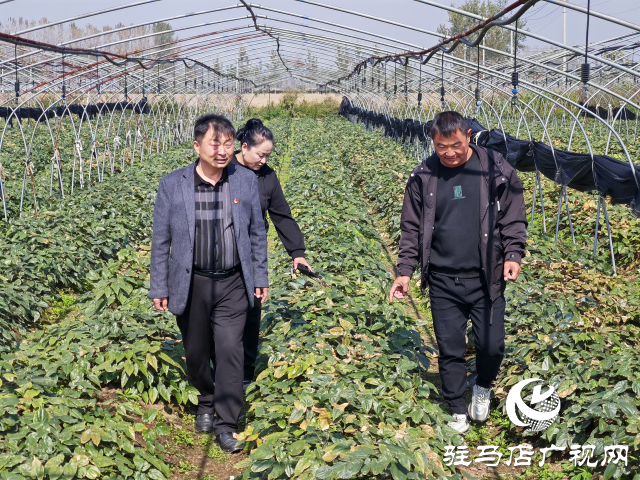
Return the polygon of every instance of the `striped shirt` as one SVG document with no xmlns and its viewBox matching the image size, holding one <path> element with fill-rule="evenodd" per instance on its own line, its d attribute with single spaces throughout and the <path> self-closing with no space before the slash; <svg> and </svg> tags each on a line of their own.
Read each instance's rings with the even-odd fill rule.
<svg viewBox="0 0 640 480">
<path fill-rule="evenodd" d="M 194 179 L 195 195 L 195 227 L 194 268 L 202 270 L 228 270 L 240 264 L 235 238 L 232 215 L 231 196 L 227 171 L 225 167 L 219 181 L 214 185 L 206 181 L 195 171 Z"/>
</svg>

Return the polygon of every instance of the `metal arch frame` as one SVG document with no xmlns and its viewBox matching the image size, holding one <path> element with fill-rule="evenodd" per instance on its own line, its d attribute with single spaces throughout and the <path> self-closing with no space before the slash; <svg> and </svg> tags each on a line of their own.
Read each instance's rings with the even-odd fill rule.
<svg viewBox="0 0 640 480">
<path fill-rule="evenodd" d="M 407 94 L 401 102 L 392 101 L 392 96 L 367 82 L 364 87 L 357 83 L 361 76 L 355 75 L 343 84 L 327 84 L 339 75 L 336 67 L 332 68 L 331 59 L 338 45 L 360 48 L 364 55 L 387 53 L 387 61 L 397 59 L 405 65 L 408 58 L 417 58 L 414 52 L 405 52 L 405 48 L 419 48 L 404 41 L 368 31 L 294 13 L 243 2 L 232 6 L 170 17 L 167 21 L 238 8 L 248 8 L 250 16 L 182 26 L 175 31 L 183 31 L 227 22 L 231 24 L 250 17 L 254 20 L 254 28 L 271 36 L 263 41 L 257 36 L 244 37 L 244 43 L 262 49 L 277 42 L 282 67 L 265 72 L 256 68 L 256 61 L 248 63 L 251 79 L 237 80 L 234 86 L 230 79 L 238 76 L 227 75 L 229 62 L 233 60 L 234 52 L 223 52 L 233 39 L 221 33 L 210 33 L 205 39 L 182 39 L 159 50 L 153 46 L 153 52 L 142 52 L 140 63 L 126 74 L 133 89 L 141 91 L 145 81 L 140 79 L 139 70 L 152 69 L 159 58 L 168 61 L 179 61 L 168 53 L 181 47 L 190 54 L 187 60 L 174 78 L 184 71 L 187 81 L 200 79 L 200 87 L 182 86 L 182 79 L 171 87 L 171 78 L 162 78 L 159 84 L 164 94 L 157 93 L 151 97 L 149 118 L 126 112 L 108 111 L 109 118 L 100 110 L 94 120 L 86 121 L 81 115 L 78 125 L 73 124 L 75 136 L 86 126 L 94 137 L 101 137 L 110 142 L 122 132 L 122 126 L 135 118 L 140 127 L 151 140 L 146 149 L 140 151 L 140 157 L 154 145 L 159 149 L 161 138 L 164 149 L 168 126 L 182 112 L 188 112 L 188 116 L 212 105 L 216 98 L 225 109 L 235 108 L 247 91 L 289 78 L 297 78 L 303 82 L 324 84 L 334 91 L 342 93 L 368 109 L 377 109 L 387 115 L 423 117 L 437 110 L 436 79 L 440 79 L 437 69 L 422 68 L 423 82 L 418 84 L 415 64 L 411 62 L 404 71 L 406 75 Z M 582 49 L 565 45 L 527 31 L 519 31 L 520 35 L 538 39 L 558 48 L 545 54 L 518 58 L 519 69 L 525 77 L 520 83 L 522 99 L 515 109 L 507 109 L 509 97 L 504 88 L 511 68 L 512 55 L 480 45 L 478 51 L 495 53 L 505 60 L 492 62 L 491 67 L 479 66 L 455 55 L 445 54 L 448 91 L 447 99 L 452 107 L 468 114 L 472 109 L 473 100 L 472 85 L 477 82 L 492 99 L 485 95 L 476 111 L 484 116 L 487 126 L 493 118 L 503 128 L 503 117 L 515 120 L 518 136 L 522 124 L 526 128 L 528 137 L 533 138 L 529 122 L 539 123 L 546 138 L 551 139 L 550 128 L 562 111 L 562 124 L 567 119 L 573 119 L 568 145 L 570 149 L 576 127 L 582 132 L 588 150 L 593 160 L 593 150 L 586 131 L 586 117 L 592 116 L 587 107 L 595 98 L 603 102 L 619 101 L 621 109 L 602 118 L 595 114 L 593 126 L 604 125 L 608 133 L 605 151 L 609 151 L 615 137 L 630 165 L 637 185 L 635 167 L 623 139 L 623 126 L 627 126 L 627 140 L 629 125 L 624 109 L 631 107 L 639 110 L 638 90 L 613 88 L 618 80 L 639 79 L 638 68 L 628 68 L 628 60 L 634 53 L 625 52 L 631 37 L 639 35 L 640 27 L 592 11 L 594 16 L 632 30 L 632 34 L 602 42 L 599 50 L 592 45 L 588 58 L 597 63 L 597 72 L 604 76 L 604 81 L 591 80 L 583 104 L 578 103 L 571 95 L 580 82 L 575 69 L 567 67 L 572 58 L 585 55 Z M 53 95 L 54 101 L 47 109 L 65 102 L 58 94 L 61 84 L 60 77 L 52 79 L 45 68 L 58 60 L 59 53 L 31 51 L 25 54 L 0 61 L 0 66 L 9 68 L 0 78 L 16 74 L 24 80 L 27 74 L 44 81 L 33 91 L 19 99 L 15 108 L 30 105 L 42 105 L 41 95 Z M 92 63 L 89 58 L 75 56 L 78 67 L 75 73 L 64 77 L 70 85 L 92 73 L 93 65 L 99 65 L 101 71 L 95 82 L 106 85 L 107 100 L 117 98 L 123 91 L 120 81 L 122 64 L 107 64 L 108 60 Z M 305 1 L 310 5 L 343 13 L 441 38 L 439 33 L 313 1 Z M 86 108 L 91 102 L 105 97 L 93 85 L 90 89 L 71 88 L 71 97 Z M 213 63 L 214 55 L 219 60 L 222 51 L 222 72 L 214 72 L 214 88 L 204 87 L 203 70 Z M 296 60 L 304 50 L 301 46 L 301 37 L 316 59 L 317 69 L 310 69 Z M 420 3 L 469 16 L 481 22 L 485 19 L 430 0 L 415 0 Z M 92 35 L 64 43 L 71 44 L 152 23 L 145 23 Z M 38 118 L 27 147 L 24 129 L 19 125 L 28 161 L 36 131 L 42 120 Z M 15 69 L 10 68 L 11 63 L 32 56 L 42 61 Z M 416 104 L 416 91 L 424 91 L 430 99 L 421 109 Z M 601 57 L 606 50 L 623 52 L 621 58 L 616 61 Z M 116 44 L 156 36 L 152 33 L 103 45 L 109 47 Z M 344 51 L 349 63 L 362 61 L 350 51 Z M 296 18 L 292 20 L 263 15 L 263 11 Z M 579 7 L 557 0 L 547 1 L 581 11 Z M 500 28 L 513 31 L 507 20 L 494 23 Z M 231 28 L 238 43 L 242 37 L 239 32 L 248 27 Z M 552 78 L 547 87 L 535 79 L 545 75 Z M 303 29 L 301 33 L 284 28 L 284 24 L 295 25 Z M 109 152 L 112 173 L 117 152 L 115 148 L 113 153 Z M 49 136 L 54 141 L 51 123 L 45 114 Z M 103 158 L 99 179 L 104 176 L 106 153 Z M 379 80 L 383 73 L 379 70 L 371 72 Z M 355 44 L 347 39 L 363 40 L 365 44 Z M 5 96 L 4 105 L 11 104 L 11 96 Z M 0 144 L 1 149 L 7 129 L 5 125 Z M 443 39 L 441 46 L 457 39 Z M 6 120 L 17 117 L 15 109 Z M 108 54 L 107 58 L 120 58 L 115 54 Z M 226 86 L 220 93 L 220 82 Z M 579 120 L 585 116 L 585 126 Z M 80 49 L 64 50 L 75 53 Z M 473 78 L 476 71 L 481 78 Z M 137 155 L 132 151 L 131 160 Z M 389 76 L 385 73 L 385 84 Z"/>
</svg>

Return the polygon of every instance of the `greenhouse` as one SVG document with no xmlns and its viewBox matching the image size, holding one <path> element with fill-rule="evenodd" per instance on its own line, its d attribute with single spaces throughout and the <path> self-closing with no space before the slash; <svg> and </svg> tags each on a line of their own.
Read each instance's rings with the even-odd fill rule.
<svg viewBox="0 0 640 480">
<path fill-rule="evenodd" d="M 638 143 L 640 10 L 631 0 L 482 0 L 378 2 L 273 1 L 264 4 L 161 0 L 46 5 L 35 0 L 0 1 L 0 375 L 0 479 L 244 479 L 640 479 L 640 147 Z M 227 452 L 216 434 L 197 431 L 201 394 L 187 373 L 186 332 L 171 312 L 154 309 L 154 268 L 163 182 L 175 171 L 195 163 L 205 138 L 197 131 L 207 113 L 227 117 L 237 132 L 250 118 L 260 118 L 273 137 L 267 158 L 290 219 L 305 239 L 300 250 L 286 244 L 275 209 L 265 216 L 268 276 L 268 294 L 259 314 L 259 348 L 234 435 L 240 453 Z M 491 387 L 489 418 L 456 432 L 445 372 L 443 334 L 434 317 L 435 295 L 417 267 L 403 301 L 391 301 L 411 232 L 406 208 L 414 175 L 442 156 L 442 114 L 451 111 L 461 114 L 469 130 L 470 152 L 496 151 L 517 180 L 510 193 L 524 200 L 521 270 L 508 282 L 505 268 L 504 357 Z M 471 400 L 484 367 L 480 337 L 471 322 L 463 328 L 462 368 Z M 556 416 L 544 418 L 547 397 L 556 402 Z M 502 196 L 494 211 L 499 219 L 509 207 Z M 234 144 L 238 161 L 253 144 Z M 301 251 L 311 267 L 296 262 L 292 250 Z M 434 206 L 436 223 L 446 221 Z M 509 248 L 493 244 L 505 256 Z"/>
</svg>

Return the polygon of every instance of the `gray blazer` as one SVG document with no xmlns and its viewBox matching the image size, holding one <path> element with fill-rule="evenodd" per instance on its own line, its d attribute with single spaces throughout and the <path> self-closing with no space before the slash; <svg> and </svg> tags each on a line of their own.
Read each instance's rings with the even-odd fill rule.
<svg viewBox="0 0 640 480">
<path fill-rule="evenodd" d="M 186 306 L 191 283 L 193 262 L 193 251 L 195 231 L 195 193 L 194 182 L 195 162 L 161 178 L 154 211 L 153 233 L 152 237 L 149 299 L 168 297 L 168 309 L 175 315 L 183 314 Z M 236 243 L 249 303 L 253 307 L 254 299 L 254 288 L 259 287 L 268 287 L 267 240 L 260 204 L 257 178 L 253 171 L 229 163 L 227 169 L 231 196 L 234 200 L 231 206 Z"/>
</svg>

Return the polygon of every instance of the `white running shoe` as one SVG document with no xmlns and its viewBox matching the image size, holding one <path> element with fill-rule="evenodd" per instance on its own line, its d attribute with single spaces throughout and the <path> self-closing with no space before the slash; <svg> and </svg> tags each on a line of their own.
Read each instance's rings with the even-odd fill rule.
<svg viewBox="0 0 640 480">
<path fill-rule="evenodd" d="M 474 383 L 473 389 L 472 400 L 468 407 L 468 414 L 471 419 L 478 422 L 484 422 L 488 418 L 490 407 L 490 399 L 491 389 L 484 388 Z"/>
<path fill-rule="evenodd" d="M 451 414 L 454 420 L 447 423 L 448 426 L 460 433 L 464 433 L 468 430 L 470 425 L 469 420 L 467 414 Z"/>
</svg>

